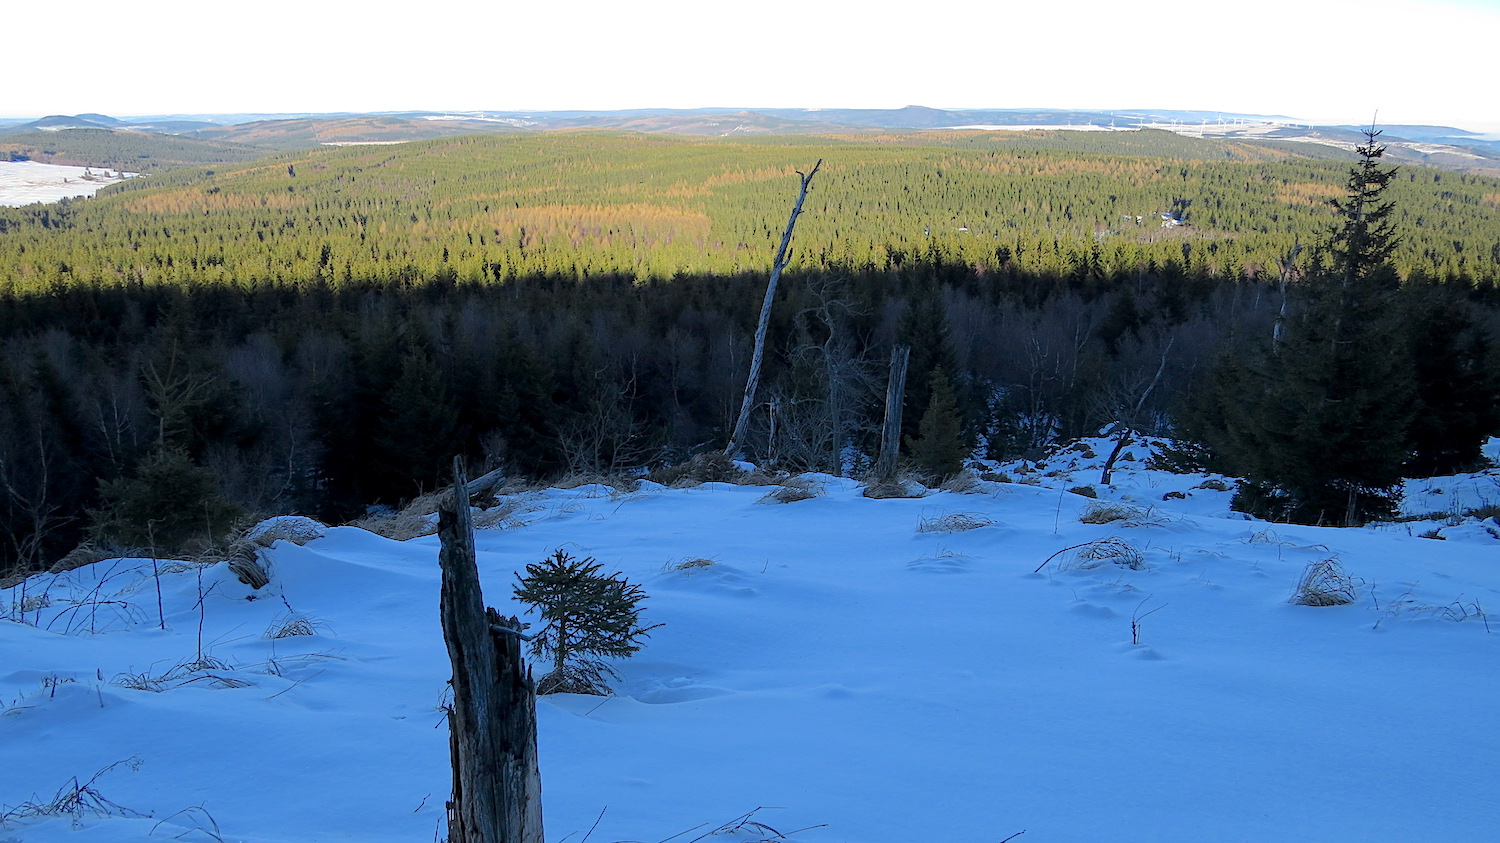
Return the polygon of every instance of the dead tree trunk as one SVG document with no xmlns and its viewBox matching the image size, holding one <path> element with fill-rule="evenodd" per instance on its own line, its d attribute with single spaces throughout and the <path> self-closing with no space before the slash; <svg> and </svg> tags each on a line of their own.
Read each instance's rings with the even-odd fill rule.
<svg viewBox="0 0 1500 843">
<path fill-rule="evenodd" d="M 905 386 L 910 350 L 909 346 L 895 346 L 892 351 L 885 406 L 885 415 L 880 453 L 875 468 L 875 482 L 886 482 L 894 479 L 899 454 Z"/>
<path fill-rule="evenodd" d="M 758 386 L 769 319 L 777 285 L 788 260 L 788 252 L 794 228 L 813 178 L 821 166 L 820 158 L 810 172 L 796 171 L 801 178 L 800 190 L 774 260 L 755 334 L 750 369 L 742 402 L 735 426 L 724 451 L 726 456 L 735 456 L 737 450 L 744 441 Z"/>
<path fill-rule="evenodd" d="M 539 773 L 536 744 L 535 685 L 521 657 L 521 623 L 515 618 L 504 618 L 483 603 L 477 568 L 463 462 L 455 458 L 455 478 L 452 495 L 439 508 L 440 565 L 442 574 L 440 612 L 444 636 L 452 663 L 453 706 L 449 716 L 453 785 L 447 808 L 450 843 L 543 843 Z"/>
</svg>

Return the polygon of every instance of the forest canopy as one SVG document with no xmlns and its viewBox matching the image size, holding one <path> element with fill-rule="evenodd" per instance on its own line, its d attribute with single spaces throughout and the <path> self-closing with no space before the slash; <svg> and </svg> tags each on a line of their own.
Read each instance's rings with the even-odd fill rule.
<svg viewBox="0 0 1500 843">
<path fill-rule="evenodd" d="M 967 266 L 982 274 L 1013 272 L 1085 283 L 1171 263 L 1187 274 L 1232 279 L 1265 276 L 1295 242 L 1316 242 L 1327 231 L 1326 202 L 1338 195 L 1346 160 L 1333 149 L 1184 138 L 1163 131 L 1113 134 L 964 132 L 837 138 L 698 139 L 602 133 L 473 136 L 387 146 L 359 146 L 286 153 L 213 170 L 179 169 L 111 188 L 91 202 L 0 211 L 0 293 L 23 295 L 63 285 L 280 284 L 442 280 L 483 284 L 539 276 L 579 279 L 617 274 L 641 281 L 768 270 L 792 172 L 819 157 L 829 162 L 798 231 L 798 267 L 892 267 L 921 255 Z M 1392 260 L 1401 276 L 1488 285 L 1500 264 L 1500 179 L 1409 167 L 1391 188 L 1404 238 Z"/>
</svg>

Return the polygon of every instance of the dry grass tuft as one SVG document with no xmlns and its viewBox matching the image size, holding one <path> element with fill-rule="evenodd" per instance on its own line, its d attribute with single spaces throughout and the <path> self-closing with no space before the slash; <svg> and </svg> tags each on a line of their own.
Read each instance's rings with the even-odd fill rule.
<svg viewBox="0 0 1500 843">
<path fill-rule="evenodd" d="M 585 473 L 574 473 L 546 485 L 559 490 L 569 490 L 587 486 L 599 487 L 599 497 L 612 497 L 633 492 L 639 487 L 639 479 L 615 474 Z"/>
<path fill-rule="evenodd" d="M 96 544 L 90 541 L 84 541 L 52 565 L 48 572 L 59 573 L 69 571 L 121 555 L 120 549 L 102 546 Z"/>
<path fill-rule="evenodd" d="M 1054 559 L 1063 558 L 1058 567 L 1062 570 L 1091 570 L 1110 564 L 1134 570 L 1145 569 L 1144 555 L 1138 547 L 1119 537 L 1108 537 L 1102 539 L 1068 547 L 1054 553 L 1041 563 L 1033 572 L 1039 572 Z"/>
<path fill-rule="evenodd" d="M 259 558 L 258 549 L 253 546 L 242 542 L 236 544 L 227 560 L 229 570 L 243 583 L 257 590 L 268 584 L 270 580 L 270 572 L 264 562 Z"/>
<path fill-rule="evenodd" d="M 399 512 L 376 515 L 356 520 L 351 525 L 395 541 L 403 541 L 437 533 L 437 513 L 440 501 L 448 490 L 440 490 L 420 495 Z"/>
<path fill-rule="evenodd" d="M 1145 567 L 1143 554 L 1138 548 L 1126 540 L 1116 537 L 1110 537 L 1084 544 L 1073 554 L 1070 567 L 1082 569 L 1091 569 L 1110 564 L 1134 570 L 1140 570 Z"/>
<path fill-rule="evenodd" d="M 1102 502 L 1096 501 L 1085 506 L 1079 517 L 1080 522 L 1087 524 L 1105 524 L 1128 521 L 1145 513 L 1143 509 L 1131 505 L 1114 502 Z"/>
<path fill-rule="evenodd" d="M 278 516 L 261 521 L 245 532 L 244 539 L 260 547 L 270 547 L 275 541 L 284 540 L 300 546 L 321 537 L 326 532 L 327 527 L 314 519 L 302 516 Z"/>
<path fill-rule="evenodd" d="M 1104 501 L 1095 501 L 1085 506 L 1079 517 L 1080 522 L 1087 524 L 1108 524 L 1118 522 L 1121 526 L 1130 527 L 1160 526 L 1168 520 L 1153 507 L 1142 507 L 1118 502 Z"/>
<path fill-rule="evenodd" d="M 499 500 L 494 506 L 472 513 L 472 524 L 477 529 L 512 529 L 526 525 L 519 515 L 525 511 L 524 506 L 530 502 L 523 498 L 508 497 Z"/>
<path fill-rule="evenodd" d="M 263 637 L 269 639 L 281 639 L 293 637 L 310 636 L 318 635 L 326 626 L 324 622 L 306 615 L 294 613 L 275 619 L 265 632 Z"/>
<path fill-rule="evenodd" d="M 1353 604 L 1356 600 L 1355 591 L 1357 582 L 1347 574 L 1335 556 L 1307 565 L 1289 602 L 1299 605 L 1322 607 Z"/>
<path fill-rule="evenodd" d="M 743 472 L 737 477 L 727 482 L 742 486 L 771 486 L 785 483 L 792 477 L 787 472 L 768 469 L 758 467 L 748 472 Z"/>
<path fill-rule="evenodd" d="M 138 770 L 143 761 L 137 755 L 102 768 L 85 782 L 80 783 L 78 778 L 74 777 L 61 787 L 49 802 L 28 801 L 0 812 L 0 826 L 19 820 L 59 817 L 70 817 L 77 824 L 80 819 L 114 817 L 140 818 L 150 816 L 129 809 L 103 796 L 94 785 L 100 778 L 117 767 L 123 766 L 132 771 Z"/>
<path fill-rule="evenodd" d="M 665 571 L 672 572 L 689 573 L 714 566 L 716 562 L 712 559 L 697 557 L 691 557 L 680 560 L 670 560 L 665 567 Z"/>
<path fill-rule="evenodd" d="M 731 458 L 721 453 L 707 452 L 695 455 L 684 463 L 659 469 L 648 474 L 646 479 L 674 488 L 688 488 L 708 482 L 737 482 L 745 474 Z"/>
<path fill-rule="evenodd" d="M 923 533 L 952 533 L 972 530 L 995 524 L 995 520 L 981 514 L 958 512 L 927 518 L 921 518 L 916 532 Z"/>
<path fill-rule="evenodd" d="M 862 493 L 864 497 L 874 499 L 919 498 L 926 496 L 930 491 L 916 482 L 901 480 L 874 483 L 864 487 Z"/>
<path fill-rule="evenodd" d="M 980 477 L 974 472 L 968 469 L 964 469 L 946 480 L 939 486 L 939 490 L 960 494 L 979 494 L 984 492 Z"/>
<path fill-rule="evenodd" d="M 799 477 L 784 478 L 780 485 L 759 499 L 756 503 L 771 504 L 783 504 L 806 500 L 820 496 L 823 492 L 821 485 L 807 479 Z"/>
</svg>

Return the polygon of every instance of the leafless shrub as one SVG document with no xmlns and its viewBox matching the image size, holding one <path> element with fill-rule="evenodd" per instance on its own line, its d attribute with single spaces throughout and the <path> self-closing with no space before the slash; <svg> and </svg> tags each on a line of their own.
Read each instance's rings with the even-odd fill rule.
<svg viewBox="0 0 1500 843">
<path fill-rule="evenodd" d="M 1355 592 L 1356 584 L 1354 579 L 1348 575 L 1335 556 L 1326 559 L 1309 563 L 1304 569 L 1290 602 L 1297 605 L 1312 606 L 1331 606 L 1353 604 L 1356 599 Z"/>
<path fill-rule="evenodd" d="M 981 514 L 957 512 L 921 519 L 917 529 L 918 533 L 952 533 L 977 529 L 995 524 L 995 520 Z"/>
</svg>

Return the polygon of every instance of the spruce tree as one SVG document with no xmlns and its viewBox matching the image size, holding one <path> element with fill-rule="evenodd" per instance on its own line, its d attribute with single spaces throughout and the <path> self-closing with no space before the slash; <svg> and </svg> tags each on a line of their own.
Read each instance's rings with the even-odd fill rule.
<svg viewBox="0 0 1500 843">
<path fill-rule="evenodd" d="M 185 449 L 179 446 L 161 444 L 137 466 L 133 477 L 104 482 L 100 487 L 101 508 L 90 512 L 94 536 L 114 544 L 172 554 L 193 554 L 209 548 L 231 530 L 236 519 L 243 514 L 239 506 L 224 496 L 213 473 L 194 463 Z"/>
<path fill-rule="evenodd" d="M 552 660 L 553 669 L 537 683 L 538 694 L 565 693 L 604 694 L 610 691 L 605 680 L 616 673 L 601 657 L 628 657 L 640 649 L 640 641 L 656 626 L 642 626 L 639 603 L 647 597 L 639 585 L 629 583 L 621 574 L 602 575 L 600 564 L 590 557 L 580 560 L 560 549 L 541 563 L 529 563 L 513 594 L 541 615 L 544 625 L 531 641 L 532 654 Z"/>
<path fill-rule="evenodd" d="M 1414 286 L 1402 292 L 1412 359 L 1415 365 L 1417 390 L 1415 414 L 1407 436 L 1410 453 L 1407 468 L 1412 476 L 1435 476 L 1475 470 L 1483 464 L 1481 449 L 1488 436 L 1500 429 L 1500 373 L 1495 369 L 1490 339 L 1465 296 L 1467 292 L 1443 286 Z"/>
<path fill-rule="evenodd" d="M 967 449 L 963 438 L 963 420 L 951 382 L 941 369 L 934 369 L 929 380 L 931 388 L 928 403 L 918 425 L 920 437 L 907 440 L 908 450 L 918 471 L 930 478 L 940 481 L 948 479 L 962 470 Z"/>
<path fill-rule="evenodd" d="M 1397 278 L 1388 261 L 1396 241 L 1390 217 L 1393 208 L 1382 196 L 1395 170 L 1380 167 L 1379 132 L 1371 130 L 1348 179 L 1346 198 L 1334 203 L 1341 221 L 1329 240 L 1327 266 L 1315 266 L 1293 291 L 1291 314 L 1281 341 L 1263 341 L 1245 357 L 1224 361 L 1213 379 L 1218 394 L 1204 402 L 1213 416 L 1205 426 L 1205 442 L 1222 457 L 1225 470 L 1244 478 L 1236 507 L 1263 517 L 1307 523 L 1350 525 L 1395 514 L 1415 395 L 1414 373 L 1407 344 L 1391 339 L 1401 335 L 1395 296 Z"/>
</svg>

